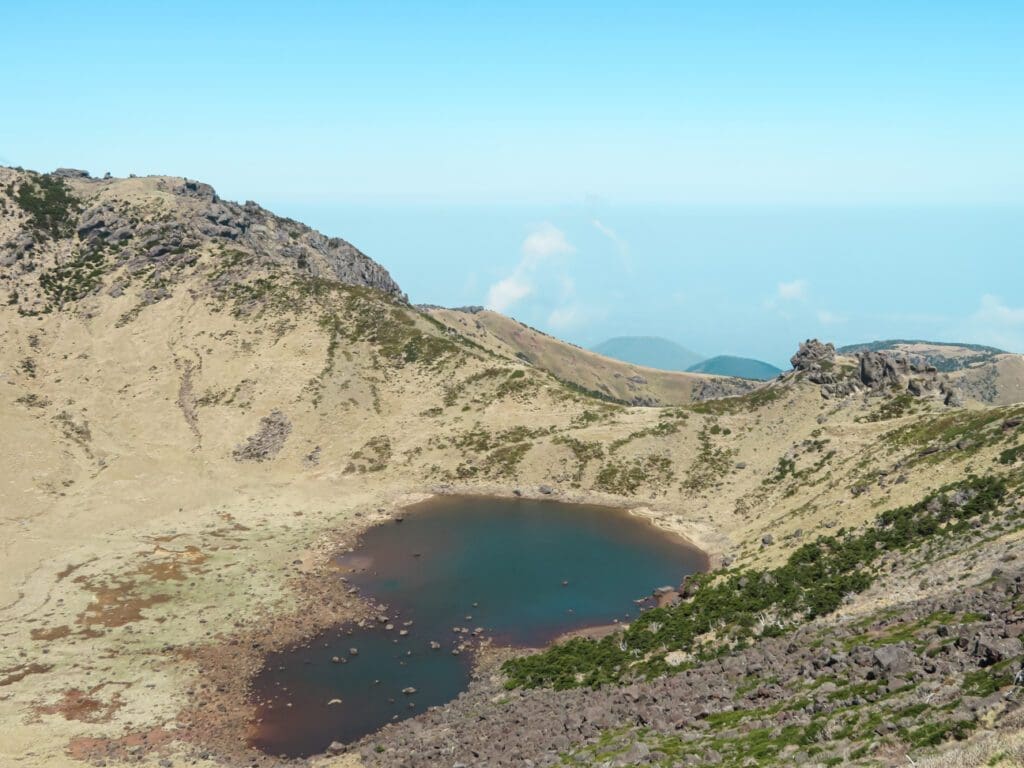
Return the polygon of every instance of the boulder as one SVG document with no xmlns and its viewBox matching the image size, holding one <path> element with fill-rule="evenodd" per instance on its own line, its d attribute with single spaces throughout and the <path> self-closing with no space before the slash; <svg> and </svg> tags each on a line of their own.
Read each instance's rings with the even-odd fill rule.
<svg viewBox="0 0 1024 768">
<path fill-rule="evenodd" d="M 882 671 L 888 676 L 906 677 L 914 668 L 917 662 L 917 657 L 912 651 L 900 645 L 886 645 L 875 649 L 872 658 L 874 666 Z"/>
<path fill-rule="evenodd" d="M 808 339 L 800 345 L 797 353 L 790 360 L 794 370 L 802 371 L 819 370 L 822 362 L 833 362 L 837 354 L 834 345 L 830 343 L 823 343 L 816 339 Z"/>
<path fill-rule="evenodd" d="M 989 666 L 1014 657 L 1020 655 L 1022 651 L 1021 640 L 1011 637 L 1007 638 L 999 637 L 989 634 L 980 634 L 975 637 L 971 652 L 979 661 L 979 666 Z"/>
</svg>

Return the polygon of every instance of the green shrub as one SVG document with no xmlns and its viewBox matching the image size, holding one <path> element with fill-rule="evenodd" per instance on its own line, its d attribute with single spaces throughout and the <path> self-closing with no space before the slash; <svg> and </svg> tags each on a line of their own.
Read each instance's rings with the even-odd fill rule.
<svg viewBox="0 0 1024 768">
<path fill-rule="evenodd" d="M 39 234 L 55 238 L 69 237 L 74 233 L 76 216 L 81 207 L 81 202 L 73 195 L 62 178 L 46 175 L 39 175 L 25 180 L 17 189 L 14 199 L 18 206 L 28 214 L 32 228 Z"/>
<path fill-rule="evenodd" d="M 1001 464 L 1007 465 L 1014 464 L 1024 456 L 1024 444 L 1002 451 L 999 455 L 998 460 Z"/>
</svg>

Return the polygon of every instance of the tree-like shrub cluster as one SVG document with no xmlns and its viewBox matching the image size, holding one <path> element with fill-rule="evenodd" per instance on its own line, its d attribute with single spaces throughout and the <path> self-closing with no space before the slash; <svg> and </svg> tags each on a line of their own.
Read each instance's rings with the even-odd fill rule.
<svg viewBox="0 0 1024 768">
<path fill-rule="evenodd" d="M 60 177 L 41 175 L 27 180 L 19 185 L 13 197 L 18 206 L 28 214 L 33 229 L 36 233 L 54 238 L 70 237 L 74 232 L 75 218 L 82 205 Z"/>
</svg>

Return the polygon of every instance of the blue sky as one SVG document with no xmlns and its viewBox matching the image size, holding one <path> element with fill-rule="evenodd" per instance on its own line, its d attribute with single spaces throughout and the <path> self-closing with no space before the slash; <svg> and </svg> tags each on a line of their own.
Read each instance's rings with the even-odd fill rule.
<svg viewBox="0 0 1024 768">
<path fill-rule="evenodd" d="M 932 2 L 415 3 L 196 3 L 176 3 L 9 3 L 2 9 L 4 93 L 0 127 L 0 162 L 46 170 L 66 164 L 102 173 L 170 173 L 208 180 L 228 199 L 252 199 L 351 240 L 390 269 L 416 302 L 493 304 L 537 326 L 587 345 L 619 332 L 666 335 L 700 351 L 757 355 L 780 364 L 800 337 L 820 334 L 848 342 L 879 335 L 955 337 L 1024 349 L 1024 230 L 1024 5 L 1018 2 Z"/>
</svg>

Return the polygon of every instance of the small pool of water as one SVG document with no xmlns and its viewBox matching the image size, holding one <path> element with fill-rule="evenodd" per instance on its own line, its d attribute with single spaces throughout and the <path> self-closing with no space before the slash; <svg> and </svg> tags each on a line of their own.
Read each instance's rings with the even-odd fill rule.
<svg viewBox="0 0 1024 768">
<path fill-rule="evenodd" d="M 539 648 L 568 631 L 628 620 L 640 610 L 637 602 L 658 586 L 679 584 L 684 576 L 706 568 L 706 557 L 684 540 L 622 510 L 549 501 L 479 497 L 440 497 L 408 509 L 401 523 L 392 521 L 367 530 L 355 551 L 337 558 L 343 575 L 366 596 L 386 605 L 386 621 L 375 621 L 373 627 L 338 625 L 298 646 L 269 655 L 253 687 L 260 720 L 252 743 L 267 753 L 295 757 L 322 753 L 332 741 L 352 742 L 390 722 L 409 717 L 453 699 L 468 686 L 474 645 L 483 637 L 498 645 Z"/>
</svg>

